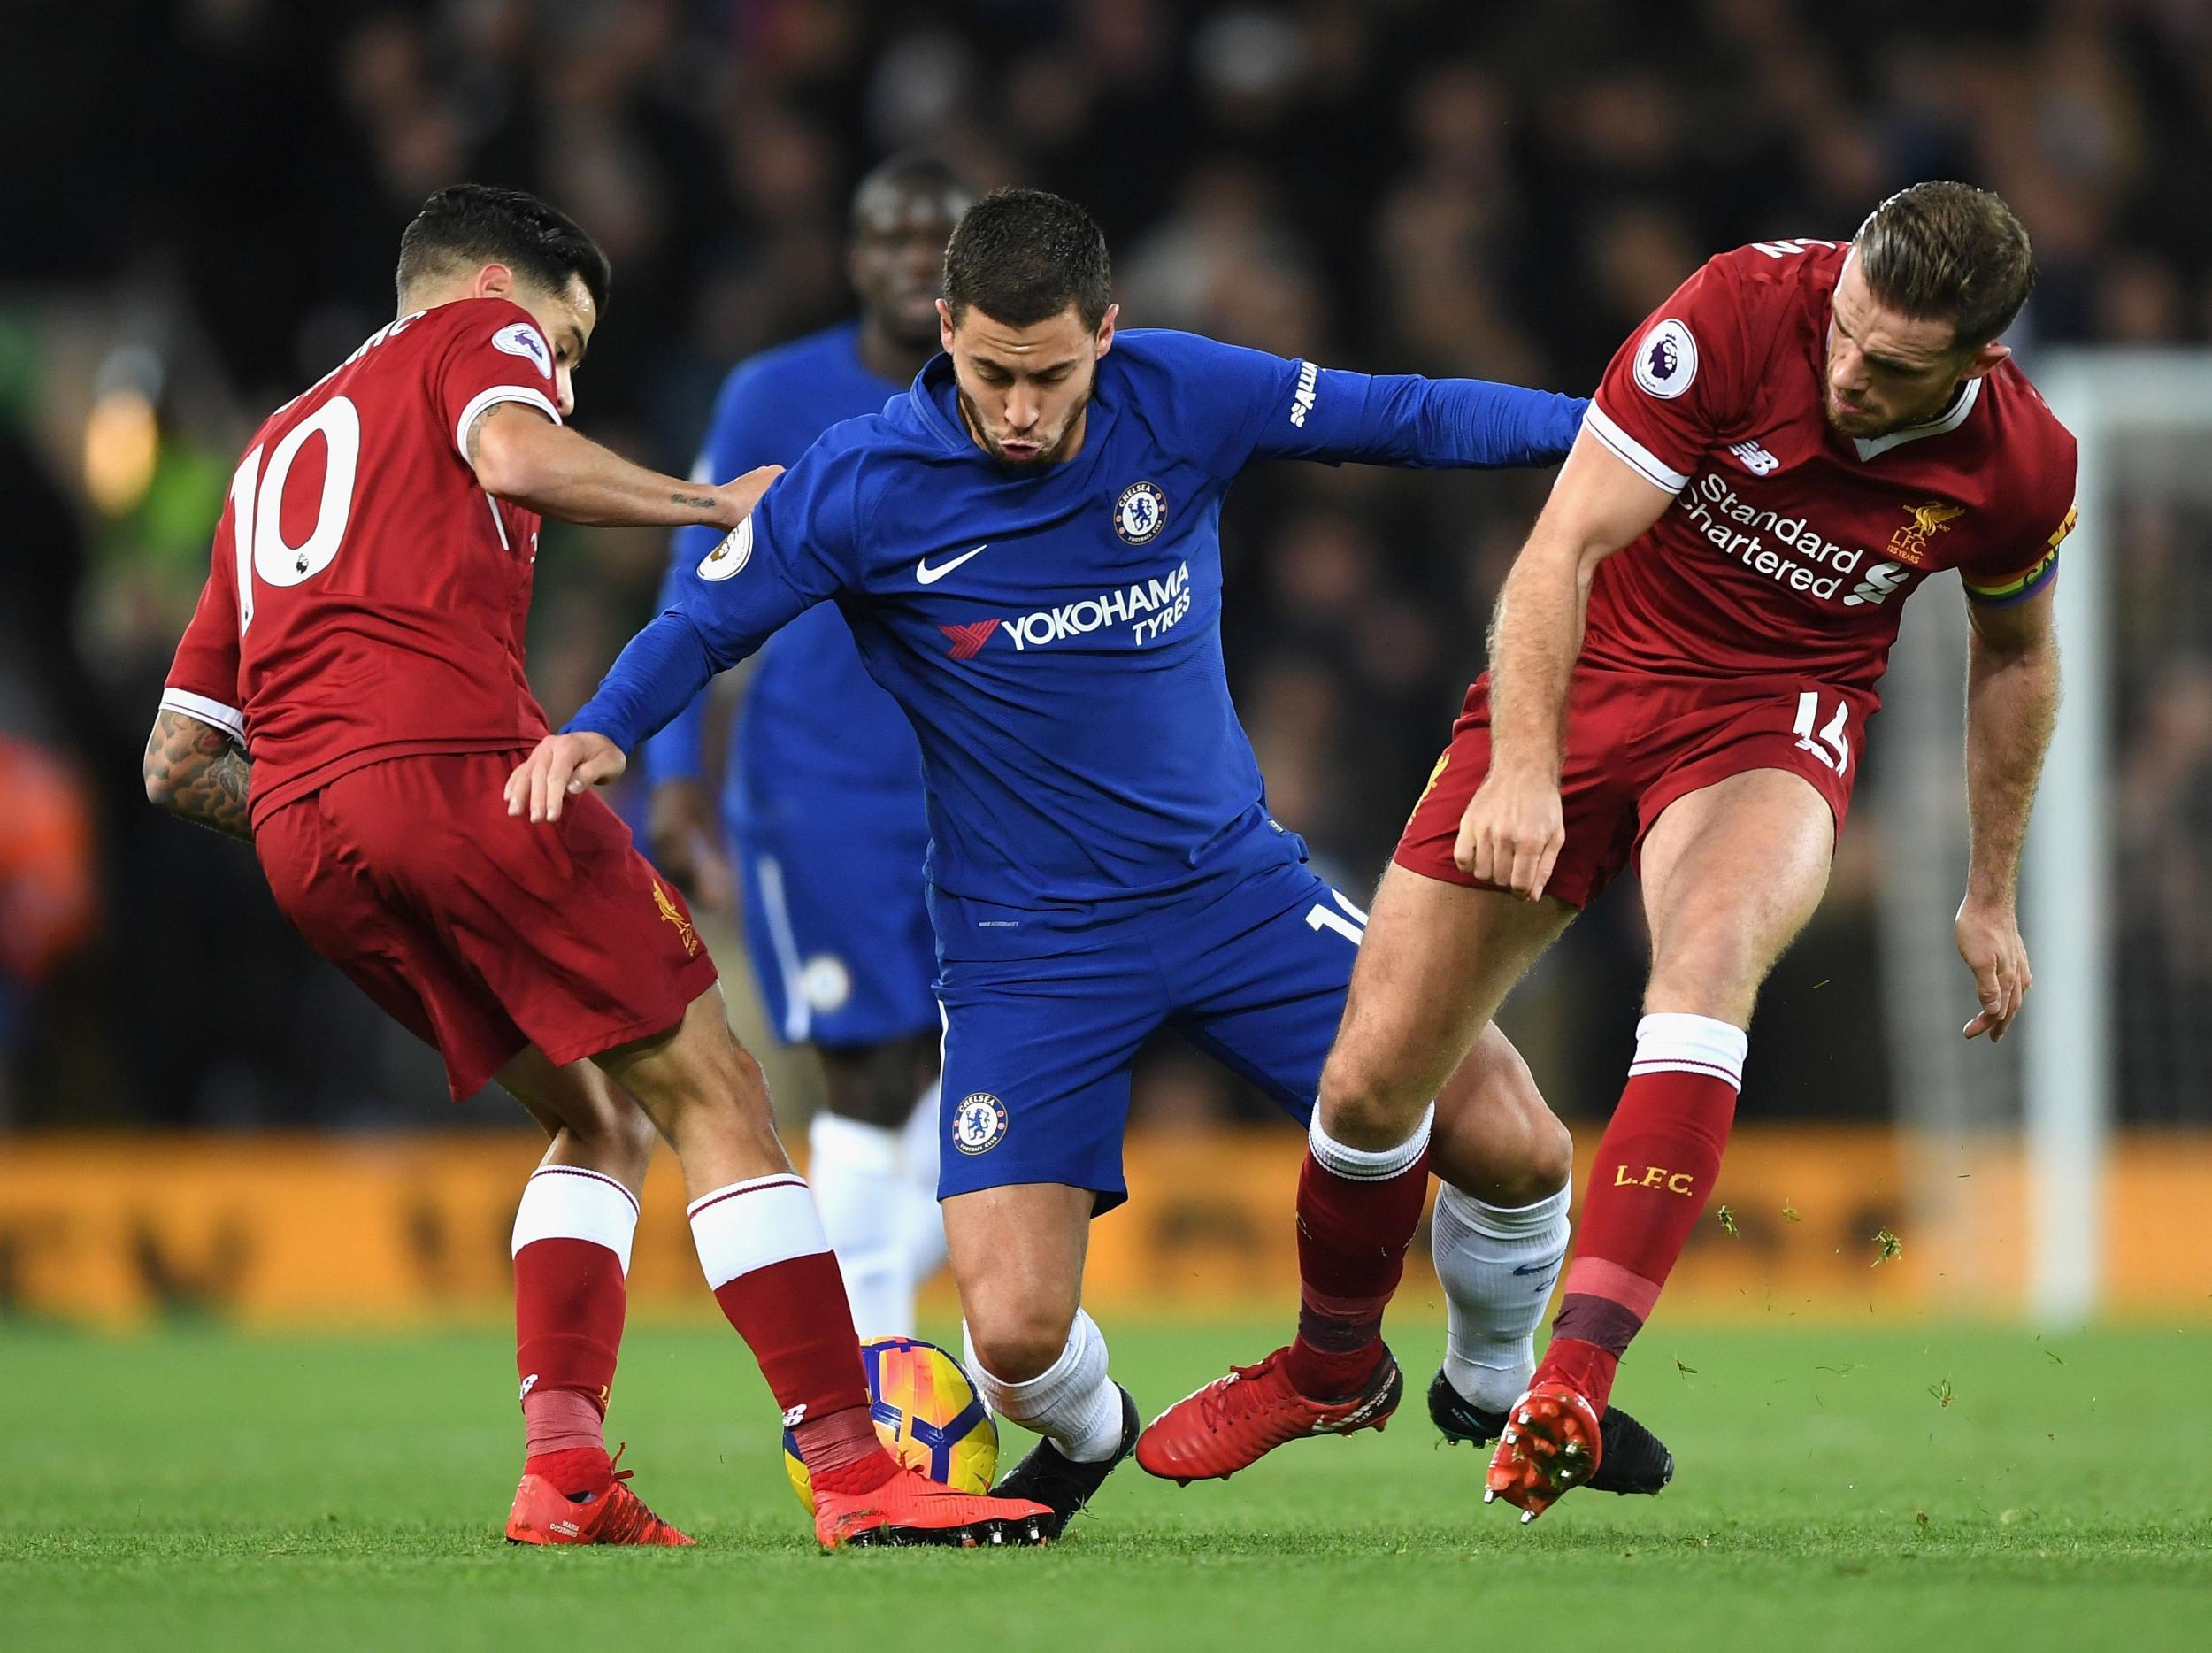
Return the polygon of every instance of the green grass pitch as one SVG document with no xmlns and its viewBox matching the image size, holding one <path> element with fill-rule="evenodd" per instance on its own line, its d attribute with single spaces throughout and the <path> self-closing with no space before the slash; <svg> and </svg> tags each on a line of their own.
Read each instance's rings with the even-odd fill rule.
<svg viewBox="0 0 2212 1653">
<path fill-rule="evenodd" d="M 611 1422 L 645 1497 L 703 1541 L 691 1552 L 524 1551 L 497 1542 L 520 1449 L 508 1340 L 493 1330 L 385 1338 L 251 1337 L 200 1328 L 119 1339 L 0 1327 L 0 1390 L 10 1401 L 0 1457 L 0 1645 L 11 1649 L 397 1648 L 586 1649 L 1002 1649 L 1607 1647 L 1701 1649 L 2212 1647 L 2212 1334 L 2116 1330 L 2051 1340 L 1946 1324 L 1908 1331 L 1701 1330 L 1660 1322 L 1640 1342 L 1619 1395 L 1671 1441 L 1678 1483 L 1657 1501 L 1575 1493 L 1532 1528 L 1479 1503 L 1479 1458 L 1437 1445 L 1419 1401 L 1440 1337 L 1428 1325 L 1397 1324 L 1409 1401 L 1386 1434 L 1294 1443 L 1235 1480 L 1178 1489 L 1125 1466 L 1070 1540 L 1044 1552 L 818 1554 L 782 1475 L 773 1410 L 736 1341 L 703 1328 L 634 1328 Z M 1148 1413 L 1268 1342 L 1264 1326 L 1108 1325 L 1118 1366 Z"/>
</svg>

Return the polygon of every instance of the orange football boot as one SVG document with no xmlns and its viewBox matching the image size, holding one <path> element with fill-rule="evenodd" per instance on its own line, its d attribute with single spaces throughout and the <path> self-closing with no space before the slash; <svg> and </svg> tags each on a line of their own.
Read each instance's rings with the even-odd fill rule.
<svg viewBox="0 0 2212 1653">
<path fill-rule="evenodd" d="M 1596 1472 L 1603 1453 L 1600 1416 L 1589 1400 L 1558 1378 L 1539 1378 L 1511 1408 L 1486 1473 L 1485 1504 L 1501 1498 L 1520 1509 L 1522 1524 L 1532 1522 L 1567 1491 L 1588 1481 Z"/>
<path fill-rule="evenodd" d="M 1136 1445 L 1137 1461 L 1148 1473 L 1185 1485 L 1196 1479 L 1226 1479 L 1281 1444 L 1301 1438 L 1384 1428 L 1402 1397 L 1403 1381 L 1398 1364 L 1386 1347 L 1373 1374 L 1357 1395 L 1333 1403 L 1303 1395 L 1292 1386 L 1283 1368 L 1287 1348 L 1274 1351 L 1256 1365 L 1238 1367 L 1167 1409 L 1146 1429 Z"/>
<path fill-rule="evenodd" d="M 1043 1545 L 1053 1514 L 1048 1506 L 1024 1499 L 982 1496 L 956 1492 L 902 1464 L 890 1480 L 864 1493 L 839 1493 L 815 1488 L 815 1518 L 818 1539 L 824 1549 L 934 1545 L 970 1548 Z"/>
<path fill-rule="evenodd" d="M 526 1472 L 521 1479 L 504 1532 L 509 1543 L 549 1545 L 598 1544 L 691 1548 L 696 1542 L 657 1516 L 626 1485 L 633 1472 L 617 1470 L 606 1489 L 571 1497 L 544 1477 Z"/>
</svg>

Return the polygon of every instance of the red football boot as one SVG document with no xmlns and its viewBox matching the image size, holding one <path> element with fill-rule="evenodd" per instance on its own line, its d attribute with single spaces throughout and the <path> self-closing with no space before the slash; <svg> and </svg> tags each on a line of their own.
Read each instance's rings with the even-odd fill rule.
<svg viewBox="0 0 2212 1653">
<path fill-rule="evenodd" d="M 1026 1500 L 982 1496 L 956 1492 L 902 1465 L 890 1480 L 865 1493 L 851 1494 L 815 1489 L 815 1518 L 818 1539 L 825 1549 L 879 1546 L 939 1545 L 969 1548 L 1042 1545 L 1053 1514 L 1047 1506 Z"/>
<path fill-rule="evenodd" d="M 1290 1383 L 1282 1365 L 1288 1349 L 1277 1350 L 1255 1365 L 1240 1366 L 1166 1410 L 1139 1438 L 1135 1457 L 1147 1472 L 1186 1485 L 1194 1479 L 1227 1478 L 1282 1444 L 1295 1439 L 1384 1428 L 1402 1398 L 1404 1385 L 1398 1364 L 1385 1347 L 1374 1372 L 1358 1394 L 1337 1402 L 1320 1401 L 1301 1394 Z"/>
<path fill-rule="evenodd" d="M 1588 1481 L 1596 1472 L 1602 1456 L 1601 1421 L 1595 1408 L 1586 1397 L 1557 1378 L 1539 1378 L 1512 1407 L 1488 1468 L 1484 1503 L 1501 1498 L 1522 1510 L 1521 1523 L 1532 1522 L 1567 1491 Z"/>
<path fill-rule="evenodd" d="M 626 1487 L 632 1472 L 617 1471 L 604 1489 L 572 1496 L 541 1474 L 524 1473 L 506 1525 L 505 1536 L 510 1543 L 549 1545 L 602 1544 L 689 1548 L 696 1542 L 660 1518 Z"/>
</svg>

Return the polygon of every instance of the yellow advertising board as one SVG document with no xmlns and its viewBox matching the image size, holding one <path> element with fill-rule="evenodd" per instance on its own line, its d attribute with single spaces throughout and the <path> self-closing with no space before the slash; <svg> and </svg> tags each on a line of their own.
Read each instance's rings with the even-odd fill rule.
<svg viewBox="0 0 2212 1653">
<path fill-rule="evenodd" d="M 24 1137 L 0 1140 L 0 1316 L 127 1324 L 160 1313 L 200 1313 L 250 1323 L 381 1325 L 501 1313 L 508 1294 L 508 1234 L 515 1203 L 542 1139 L 496 1134 L 389 1137 L 226 1136 Z M 1940 1312 L 2006 1316 L 2018 1308 L 2027 1264 L 2024 1180 L 2016 1143 L 1913 1143 L 1890 1132 L 1753 1128 L 1736 1134 L 1717 1195 L 1670 1286 L 1667 1312 L 1702 1317 L 1887 1318 Z M 1132 1202 L 1095 1226 L 1087 1298 L 1102 1310 L 1185 1314 L 1292 1305 L 1296 1289 L 1290 1206 L 1302 1143 L 1294 1131 L 1260 1129 L 1139 1134 L 1127 1148 Z M 2124 1140 L 2105 1175 L 2104 1308 L 2116 1316 L 2212 1317 L 2212 1136 Z M 661 1155 L 650 1178 L 631 1273 L 634 1313 L 710 1315 L 683 1218 L 683 1195 L 672 1160 Z M 1436 1302 L 1434 1277 L 1417 1260 L 1406 1292 L 1414 1303 Z"/>
</svg>

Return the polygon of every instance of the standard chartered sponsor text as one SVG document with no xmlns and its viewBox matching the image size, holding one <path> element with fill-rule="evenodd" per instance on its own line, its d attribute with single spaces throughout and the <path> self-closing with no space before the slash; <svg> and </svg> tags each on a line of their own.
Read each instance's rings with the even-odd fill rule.
<svg viewBox="0 0 2212 1653">
<path fill-rule="evenodd" d="M 1743 501 L 1724 476 L 1709 471 L 1677 496 L 1677 504 L 1716 549 L 1756 573 L 1819 599 L 1833 599 L 1842 590 L 1844 577 L 1855 573 L 1869 554 L 1863 549 L 1843 547 L 1820 534 L 1806 519 L 1757 508 Z"/>
</svg>

